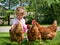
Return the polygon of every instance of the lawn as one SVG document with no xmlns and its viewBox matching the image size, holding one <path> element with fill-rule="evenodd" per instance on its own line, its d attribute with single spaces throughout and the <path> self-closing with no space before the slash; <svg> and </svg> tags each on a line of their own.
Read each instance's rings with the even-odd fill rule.
<svg viewBox="0 0 60 45">
<path fill-rule="evenodd" d="M 16 42 L 10 42 L 10 40 L 9 33 L 0 33 L 0 45 L 20 45 Z M 60 45 L 60 31 L 58 32 L 57 33 L 56 37 L 52 40 L 50 40 L 42 41 L 42 44 L 40 45 Z M 22 42 L 23 44 L 24 45 L 28 45 L 28 43 L 26 39 Z M 39 45 L 39 41 L 37 39 L 34 43 L 34 45 Z M 33 45 L 33 41 L 32 43 L 29 45 Z M 26 36 L 26 35 L 25 34 L 25 36 Z"/>
</svg>

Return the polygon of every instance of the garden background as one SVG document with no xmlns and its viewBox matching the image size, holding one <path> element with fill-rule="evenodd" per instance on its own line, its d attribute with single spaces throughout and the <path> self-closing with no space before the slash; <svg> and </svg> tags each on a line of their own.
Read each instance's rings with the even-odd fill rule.
<svg viewBox="0 0 60 45">
<path fill-rule="evenodd" d="M 57 30 L 57 36 L 52 40 L 48 40 L 43 42 L 43 45 L 60 45 L 60 41 L 59 43 L 60 39 L 60 0 L 0 0 L 0 45 L 11 45 L 11 41 L 10 43 L 9 36 L 9 30 L 11 26 L 11 21 L 15 16 L 15 11 L 17 7 L 21 6 L 25 7 L 27 12 L 27 16 L 24 17 L 26 21 L 26 24 L 31 24 L 31 21 L 34 19 L 37 21 L 42 25 L 47 26 L 53 23 L 54 20 L 57 20 L 58 28 L 57 27 L 58 32 Z M 23 44 L 23 45 L 27 44 L 26 39 L 24 43 Z M 15 41 L 12 45 L 17 45 L 17 44 Z M 37 44 L 38 43 L 34 44 L 37 45 Z M 38 42 L 37 40 L 36 42 Z M 25 42 L 26 42 L 26 43 L 25 44 Z"/>
</svg>

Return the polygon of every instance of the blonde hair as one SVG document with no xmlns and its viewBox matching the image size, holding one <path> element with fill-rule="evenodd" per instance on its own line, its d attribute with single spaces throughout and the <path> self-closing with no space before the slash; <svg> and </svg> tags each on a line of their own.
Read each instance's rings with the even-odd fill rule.
<svg viewBox="0 0 60 45">
<path fill-rule="evenodd" d="M 19 10 L 19 9 L 23 9 L 24 10 L 23 15 L 24 16 L 26 16 L 27 13 L 25 8 L 21 6 L 19 7 L 17 7 L 16 12 L 16 16 L 17 14 Z"/>
</svg>

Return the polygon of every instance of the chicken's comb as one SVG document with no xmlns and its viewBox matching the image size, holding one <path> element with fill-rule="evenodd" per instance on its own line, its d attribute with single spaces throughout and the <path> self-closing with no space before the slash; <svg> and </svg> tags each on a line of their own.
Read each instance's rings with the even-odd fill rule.
<svg viewBox="0 0 60 45">
<path fill-rule="evenodd" d="M 32 24 L 34 24 L 36 21 L 37 20 L 32 20 Z"/>
</svg>

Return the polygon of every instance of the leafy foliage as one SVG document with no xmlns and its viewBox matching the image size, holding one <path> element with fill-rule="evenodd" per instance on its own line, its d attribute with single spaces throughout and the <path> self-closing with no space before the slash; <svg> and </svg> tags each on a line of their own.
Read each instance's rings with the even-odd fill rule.
<svg viewBox="0 0 60 45">
<path fill-rule="evenodd" d="M 53 22 L 53 20 L 57 20 L 59 24 L 60 22 L 60 0 L 22 0 L 20 1 L 25 2 L 30 6 L 25 6 L 27 10 L 27 12 L 35 12 L 35 14 L 32 14 L 35 16 L 31 16 L 33 15 L 26 17 L 29 18 L 30 21 L 28 22 L 29 24 L 31 20 L 36 18 L 37 19 L 39 23 L 44 23 L 42 24 L 46 23 L 44 24 L 49 24 Z M 1 7 L 3 8 L 0 7 L 1 11 L 0 9 L 0 15 L 3 14 L 5 16 L 3 17 L 7 19 L 7 17 L 9 14 L 7 13 L 15 13 L 13 11 L 9 10 L 10 11 L 6 10 L 5 12 L 5 8 Z M 10 0 L 10 5 L 11 7 L 10 8 L 20 3 L 18 2 L 21 0 Z M 2 3 L 6 1 L 4 0 L 0 0 L 1 3 L 2 1 Z M 3 11 L 3 12 L 2 13 L 2 11 Z M 7 14 L 8 14 L 8 15 L 7 16 Z M 33 17 L 33 18 L 32 19 L 32 17 Z"/>
<path fill-rule="evenodd" d="M 49 6 L 45 12 L 45 16 L 44 14 L 45 19 L 43 20 L 47 20 L 44 22 L 48 23 L 52 23 L 54 21 L 52 20 L 57 20 L 59 22 L 60 15 L 59 11 L 60 13 L 60 4 L 59 6 L 60 3 L 52 3 L 50 7 Z"/>
<path fill-rule="evenodd" d="M 35 17 L 34 15 L 29 15 L 25 17 L 29 20 L 25 23 L 27 24 L 31 24 L 32 20 L 36 18 Z"/>
<path fill-rule="evenodd" d="M 38 1 L 34 0 L 33 1 L 32 0 L 30 1 L 31 3 L 30 3 L 30 10 L 32 10 L 37 13 L 35 13 L 35 16 L 37 18 L 38 22 L 43 23 L 44 24 L 45 23 L 45 24 L 49 24 L 52 23 L 54 20 L 57 20 L 58 21 L 58 24 L 60 22 L 59 19 L 60 18 L 60 13 L 59 12 L 60 12 L 60 9 L 59 9 L 60 8 L 60 4 L 58 0 L 38 0 Z M 43 17 L 40 17 L 43 16 Z M 42 15 L 42 14 L 44 14 Z M 42 20 L 41 20 L 42 19 Z"/>
<path fill-rule="evenodd" d="M 2 3 L 6 0 L 0 0 L 1 4 Z"/>
</svg>

